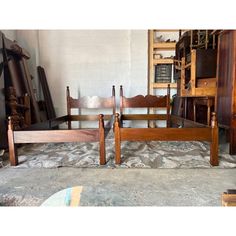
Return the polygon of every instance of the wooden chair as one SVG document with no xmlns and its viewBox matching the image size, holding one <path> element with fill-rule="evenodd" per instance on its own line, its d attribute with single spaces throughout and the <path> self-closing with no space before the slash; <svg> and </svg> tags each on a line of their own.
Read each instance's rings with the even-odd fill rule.
<svg viewBox="0 0 236 236">
<path fill-rule="evenodd" d="M 9 153 L 10 161 L 11 165 L 17 165 L 18 163 L 17 151 L 15 145 L 15 144 L 20 143 L 26 143 L 67 142 L 99 142 L 100 148 L 100 164 L 102 165 L 106 163 L 105 152 L 105 138 L 112 126 L 116 106 L 115 103 L 115 88 L 113 85 L 112 92 L 112 96 L 108 98 L 102 98 L 97 96 L 87 97 L 83 97 L 79 99 L 75 99 L 70 96 L 69 86 L 67 89 L 67 115 L 60 117 L 55 118 L 47 121 L 35 124 L 25 129 L 21 130 L 14 130 L 11 118 L 9 119 L 8 128 L 8 133 Z M 112 109 L 112 114 L 106 115 L 101 114 L 95 115 L 71 115 L 71 109 L 75 108 L 79 109 L 83 108 L 94 109 Z M 72 129 L 71 122 L 74 121 L 98 121 L 99 127 L 97 128 L 92 128 Z M 58 129 L 52 129 L 66 122 L 68 122 L 68 129 L 64 130 Z M 104 120 L 108 122 L 104 126 Z"/>
<path fill-rule="evenodd" d="M 195 97 L 193 100 L 193 105 L 194 115 L 193 113 L 194 120 L 195 122 L 197 120 L 196 116 L 197 110 L 196 108 L 198 104 L 199 105 L 206 106 L 207 108 L 207 125 L 210 125 L 211 119 L 211 108 L 214 107 L 215 99 L 214 97 Z"/>
</svg>

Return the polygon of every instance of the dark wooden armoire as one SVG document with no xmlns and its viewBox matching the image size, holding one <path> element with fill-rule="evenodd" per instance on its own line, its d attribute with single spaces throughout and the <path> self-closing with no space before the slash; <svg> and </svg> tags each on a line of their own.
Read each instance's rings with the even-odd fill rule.
<svg viewBox="0 0 236 236">
<path fill-rule="evenodd" d="M 217 61 L 218 65 L 217 74 L 217 97 L 216 106 L 218 117 L 218 121 L 220 126 L 227 129 L 229 131 L 230 153 L 232 155 L 236 154 L 236 30 L 225 30 L 219 35 L 218 42 L 218 56 Z"/>
<path fill-rule="evenodd" d="M 3 35 L 0 31 L 0 149 L 2 148 L 6 148 L 7 146 L 7 138 L 6 124 L 6 120 L 5 101 L 5 90 L 4 75 L 4 71 L 3 54 L 2 52 L 3 48 L 3 43 L 2 38 L 3 40 Z"/>
</svg>

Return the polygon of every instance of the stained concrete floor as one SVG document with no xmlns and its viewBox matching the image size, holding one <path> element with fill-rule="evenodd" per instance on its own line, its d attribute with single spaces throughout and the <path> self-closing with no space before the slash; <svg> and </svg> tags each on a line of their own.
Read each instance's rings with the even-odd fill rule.
<svg viewBox="0 0 236 236">
<path fill-rule="evenodd" d="M 25 206 L 39 206 L 49 197 L 53 194 L 65 188 L 79 185 L 88 187 L 90 193 L 82 204 L 89 206 L 221 206 L 221 193 L 228 189 L 236 188 L 236 169 L 104 169 L 82 168 L 69 168 L 65 167 L 56 169 L 20 169 L 8 167 L 0 169 L 0 205 L 5 206 L 12 205 Z"/>
</svg>

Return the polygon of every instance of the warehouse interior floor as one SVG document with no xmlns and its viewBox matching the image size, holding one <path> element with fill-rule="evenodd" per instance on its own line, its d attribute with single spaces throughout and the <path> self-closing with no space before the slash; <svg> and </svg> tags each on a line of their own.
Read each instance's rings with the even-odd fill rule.
<svg viewBox="0 0 236 236">
<path fill-rule="evenodd" d="M 236 169 L 121 169 L 69 168 L 65 167 L 54 169 L 47 169 L 43 168 L 33 169 L 23 169 L 10 167 L 0 168 L 0 205 L 5 206 L 39 206 L 48 198 L 53 194 L 63 189 L 74 186 L 83 186 L 88 191 L 81 201 L 81 205 L 88 206 L 221 206 L 221 195 L 226 189 L 236 189 Z"/>
</svg>

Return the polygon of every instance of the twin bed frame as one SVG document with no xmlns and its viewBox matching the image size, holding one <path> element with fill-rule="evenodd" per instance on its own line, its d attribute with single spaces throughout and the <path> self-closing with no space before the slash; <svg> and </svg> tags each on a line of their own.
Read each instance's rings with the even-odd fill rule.
<svg viewBox="0 0 236 236">
<path fill-rule="evenodd" d="M 121 141 L 206 141 L 210 143 L 210 164 L 214 166 L 218 165 L 218 129 L 215 112 L 212 116 L 211 126 L 205 125 L 178 117 L 170 114 L 170 89 L 168 85 L 167 95 L 163 96 L 159 96 L 149 95 L 145 96 L 140 95 L 128 98 L 123 95 L 123 89 L 121 85 L 120 90 L 120 113 L 115 113 L 116 108 L 115 95 L 115 88 L 113 85 L 112 92 L 112 96 L 108 98 L 103 98 L 95 96 L 91 97 L 83 97 L 79 99 L 75 99 L 70 96 L 69 87 L 67 87 L 67 115 L 30 126 L 27 129 L 15 131 L 12 125 L 11 119 L 9 119 L 8 128 L 9 155 L 11 165 L 18 165 L 17 148 L 14 146 L 19 143 L 35 143 L 58 142 L 99 142 L 100 154 L 100 165 L 106 164 L 105 146 L 105 139 L 114 122 L 113 128 L 115 139 L 115 164 L 121 164 Z M 139 120 L 144 120 L 149 122 L 159 120 L 166 121 L 166 127 L 145 128 L 123 127 L 123 122 L 126 120 L 132 121 Z M 80 108 L 93 109 L 111 109 L 112 113 L 108 115 L 71 115 L 71 109 L 82 109 Z M 127 114 L 123 112 L 127 108 L 131 109 L 136 108 L 157 108 L 166 109 L 166 114 Z M 99 127 L 94 129 L 72 129 L 71 121 L 98 121 Z M 69 128 L 67 130 L 53 129 L 66 121 Z M 103 121 L 108 121 L 105 125 Z"/>
<path fill-rule="evenodd" d="M 113 119 L 115 112 L 115 88 L 113 85 L 112 92 L 112 96 L 108 98 L 104 98 L 96 96 L 88 97 L 90 96 L 83 97 L 79 99 L 75 99 L 70 96 L 69 86 L 67 89 L 67 115 L 63 116 L 43 122 L 32 125 L 26 129 L 20 130 L 14 130 L 12 123 L 11 118 L 9 118 L 8 125 L 8 135 L 9 151 L 10 163 L 14 166 L 18 165 L 18 161 L 17 150 L 15 144 L 30 143 L 42 143 L 79 142 L 99 142 L 100 156 L 100 164 L 103 165 L 106 163 L 105 144 L 105 139 L 107 135 L 113 124 Z M 107 109 L 112 110 L 112 113 L 108 115 L 99 114 L 97 115 L 72 115 L 71 112 L 72 109 L 79 109 L 79 114 L 83 108 L 90 109 Z M 98 128 L 86 128 L 72 129 L 71 123 L 75 121 L 98 121 Z M 58 126 L 66 122 L 69 129 L 58 129 Z"/>
</svg>

